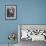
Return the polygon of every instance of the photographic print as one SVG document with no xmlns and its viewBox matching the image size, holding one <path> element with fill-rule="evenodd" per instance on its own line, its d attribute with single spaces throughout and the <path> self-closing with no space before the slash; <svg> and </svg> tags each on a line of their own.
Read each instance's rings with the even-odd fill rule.
<svg viewBox="0 0 46 46">
<path fill-rule="evenodd" d="M 21 42 L 21 40 L 25 40 L 38 41 L 46 41 L 46 25 L 37 25 L 25 24 L 20 25 L 22 24 L 20 24 L 18 28 L 19 32 L 17 33 L 20 33 L 20 37 L 19 38 Z M 19 28 L 20 28 L 20 29 L 19 30 Z"/>
<path fill-rule="evenodd" d="M 16 5 L 5 5 L 5 11 L 6 9 L 5 14 L 6 14 L 5 19 L 9 19 L 12 20 L 16 19 Z"/>
</svg>

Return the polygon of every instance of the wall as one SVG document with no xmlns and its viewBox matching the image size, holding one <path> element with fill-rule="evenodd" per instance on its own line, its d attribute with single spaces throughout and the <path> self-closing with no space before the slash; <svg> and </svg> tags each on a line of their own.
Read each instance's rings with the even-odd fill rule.
<svg viewBox="0 0 46 46">
<path fill-rule="evenodd" d="M 17 27 L 18 24 L 46 24 L 46 0 L 0 0 L 0 44 L 7 44 L 8 42 L 7 35 L 8 37 L 9 32 L 14 32 L 15 30 L 16 34 L 18 32 Z M 12 4 L 17 6 L 17 19 L 15 20 L 5 20 L 5 5 L 9 5 L 9 4 L 13 5 Z M 17 40 L 16 41 L 17 43 Z"/>
</svg>

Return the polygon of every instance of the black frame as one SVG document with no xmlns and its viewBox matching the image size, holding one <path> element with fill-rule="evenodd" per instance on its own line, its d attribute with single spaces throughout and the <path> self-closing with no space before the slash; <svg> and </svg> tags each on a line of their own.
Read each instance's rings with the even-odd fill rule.
<svg viewBox="0 0 46 46">
<path fill-rule="evenodd" d="M 17 18 L 17 6 L 15 5 L 5 5 L 5 15 L 5 20 L 16 20 Z M 16 8 L 16 18 L 14 19 L 9 19 L 11 18 L 7 19 L 6 17 L 8 17 L 6 15 L 7 11 L 6 10 L 7 6 L 15 6 Z"/>
</svg>

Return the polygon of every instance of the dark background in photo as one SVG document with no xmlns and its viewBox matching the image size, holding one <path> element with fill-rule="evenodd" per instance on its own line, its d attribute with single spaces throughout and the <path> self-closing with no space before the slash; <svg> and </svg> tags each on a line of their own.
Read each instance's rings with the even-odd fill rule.
<svg viewBox="0 0 46 46">
<path fill-rule="evenodd" d="M 14 7 L 9 7 L 11 8 L 7 8 L 7 17 L 14 17 L 14 13 L 15 11 Z"/>
</svg>

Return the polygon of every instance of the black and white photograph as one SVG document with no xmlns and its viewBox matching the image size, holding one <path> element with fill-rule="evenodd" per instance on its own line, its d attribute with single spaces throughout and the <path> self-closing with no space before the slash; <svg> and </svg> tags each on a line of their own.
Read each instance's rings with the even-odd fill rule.
<svg viewBox="0 0 46 46">
<path fill-rule="evenodd" d="M 20 46 L 31 46 L 33 43 L 33 46 L 34 46 L 34 44 L 38 45 L 36 44 L 40 45 L 44 43 L 42 42 L 46 43 L 46 25 L 33 24 L 19 24 L 18 27 L 18 41 L 20 42 Z"/>
<path fill-rule="evenodd" d="M 5 10 L 6 8 L 5 14 L 6 14 L 5 18 L 8 19 L 12 20 L 13 18 L 13 20 L 16 19 L 16 5 L 5 5 Z"/>
</svg>

